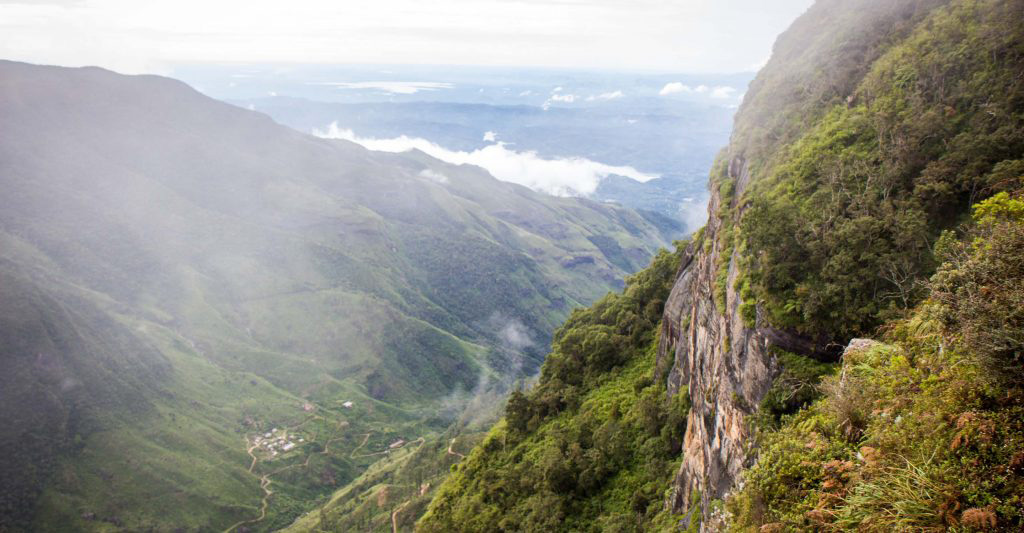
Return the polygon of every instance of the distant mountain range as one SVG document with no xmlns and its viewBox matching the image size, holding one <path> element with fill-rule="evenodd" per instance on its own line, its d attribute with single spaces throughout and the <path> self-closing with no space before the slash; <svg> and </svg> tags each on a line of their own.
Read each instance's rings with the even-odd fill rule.
<svg viewBox="0 0 1024 533">
<path fill-rule="evenodd" d="M 496 177 L 547 192 L 578 195 L 656 212 L 683 223 L 692 231 L 706 220 L 706 177 L 716 152 L 727 144 L 734 111 L 741 100 L 753 73 L 729 75 L 694 75 L 425 66 L 228 66 L 179 67 L 175 73 L 210 95 L 264 113 L 303 132 L 327 131 L 332 124 L 346 137 L 369 146 L 398 150 L 415 146 L 444 160 L 469 160 L 490 170 Z M 607 166 L 626 167 L 609 173 Z M 564 168 L 570 161 L 575 164 L 571 172 Z M 537 158 L 562 164 L 542 164 Z"/>
</svg>

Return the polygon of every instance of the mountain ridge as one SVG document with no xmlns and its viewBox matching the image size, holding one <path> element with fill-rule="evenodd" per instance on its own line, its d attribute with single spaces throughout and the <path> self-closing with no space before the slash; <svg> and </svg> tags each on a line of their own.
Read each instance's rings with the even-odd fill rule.
<svg viewBox="0 0 1024 533">
<path fill-rule="evenodd" d="M 419 153 L 379 154 L 345 141 L 319 139 L 273 123 L 270 117 L 209 99 L 178 81 L 155 76 L 124 76 L 97 68 L 73 69 L 1 62 L 0 71 L 0 186 L 0 271 L 21 296 L 4 300 L 4 368 L 10 383 L 4 389 L 4 404 L 24 405 L 12 397 L 30 386 L 53 399 L 43 411 L 53 432 L 35 442 L 30 421 L 12 417 L 4 429 L 6 483 L 1 491 L 6 527 L 56 529 L 223 527 L 260 515 L 261 475 L 271 472 L 275 461 L 298 465 L 276 483 L 266 520 L 247 527 L 280 528 L 335 486 L 358 476 L 377 456 L 348 457 L 367 432 L 371 447 L 443 432 L 451 416 L 449 404 L 481 387 L 498 386 L 537 367 L 541 355 L 536 348 L 571 307 L 602 295 L 666 241 L 661 232 L 633 212 L 613 206 L 549 197 L 494 179 L 476 167 L 449 165 Z M 245 451 L 254 435 L 275 427 L 292 427 L 309 443 L 285 458 L 253 462 Z M 114 378 L 76 371 L 102 355 L 113 356 Z M 102 398 L 105 389 L 141 410 L 121 420 Z M 62 340 L 40 357 L 33 345 L 50 335 Z M 588 236 L 611 238 L 608 257 Z M 130 363 L 138 352 L 160 373 Z M 67 425 L 68 412 L 89 424 Z"/>
</svg>

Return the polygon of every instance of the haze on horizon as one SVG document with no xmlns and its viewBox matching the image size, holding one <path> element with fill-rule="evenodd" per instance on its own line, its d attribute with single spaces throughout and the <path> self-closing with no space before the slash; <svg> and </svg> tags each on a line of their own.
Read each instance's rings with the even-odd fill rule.
<svg viewBox="0 0 1024 533">
<path fill-rule="evenodd" d="M 37 63 L 71 66 L 94 65 L 129 73 L 169 73 L 174 65 L 207 62 L 240 63 L 406 64 L 514 66 L 708 73 L 755 71 L 768 58 L 774 38 L 811 4 L 811 0 L 727 0 L 681 0 L 673 2 L 654 0 L 439 0 L 428 3 L 412 0 L 266 2 L 179 0 L 0 0 L 0 58 Z"/>
</svg>

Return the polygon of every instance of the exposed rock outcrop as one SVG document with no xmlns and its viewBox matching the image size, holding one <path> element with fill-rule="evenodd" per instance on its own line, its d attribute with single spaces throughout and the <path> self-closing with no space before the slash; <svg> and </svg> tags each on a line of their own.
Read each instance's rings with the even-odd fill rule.
<svg viewBox="0 0 1024 533">
<path fill-rule="evenodd" d="M 782 370 L 772 347 L 821 360 L 838 360 L 844 347 L 827 339 L 809 338 L 771 327 L 759 307 L 753 324 L 742 312 L 741 292 L 734 287 L 742 272 L 735 239 L 749 194 L 760 179 L 771 179 L 772 169 L 809 126 L 832 109 L 854 105 L 849 97 L 887 47 L 910 31 L 918 21 L 948 0 L 819 0 L 775 42 L 771 59 L 750 86 L 737 116 L 724 167 L 717 165 L 712 171 L 709 219 L 701 238 L 694 240 L 685 251 L 677 279 L 664 309 L 657 368 L 668 369 L 667 380 L 670 395 L 687 388 L 692 404 L 683 445 L 682 462 L 666 505 L 689 518 L 702 512 L 704 530 L 714 529 L 708 522 L 711 501 L 723 498 L 755 458 L 748 421 Z"/>
<path fill-rule="evenodd" d="M 760 403 L 781 369 L 770 348 L 774 346 L 787 351 L 824 359 L 834 359 L 841 348 L 768 326 L 759 314 L 754 327 L 748 327 L 740 315 L 741 298 L 734 286 L 739 273 L 737 253 L 721 243 L 722 221 L 717 215 L 723 198 L 714 190 L 709 203 L 709 220 L 702 239 L 692 242 L 684 253 L 677 279 L 665 307 L 659 350 L 659 368 L 668 368 L 668 390 L 673 396 L 686 387 L 692 400 L 683 447 L 683 461 L 674 483 L 668 503 L 674 512 L 694 515 L 690 511 L 697 505 L 706 519 L 713 500 L 722 498 L 734 484 L 742 470 L 752 464 L 748 418 Z M 733 157 L 728 164 L 728 177 L 735 183 L 736 191 L 732 198 L 739 198 L 751 179 L 743 158 Z M 728 261 L 728 278 L 723 310 L 718 308 L 713 295 L 719 263 Z"/>
<path fill-rule="evenodd" d="M 669 503 L 675 512 L 688 512 L 696 505 L 708 510 L 711 500 L 722 497 L 748 462 L 746 417 L 767 392 L 780 368 L 767 349 L 771 337 L 755 328 L 747 328 L 739 314 L 739 296 L 732 286 L 737 273 L 736 257 L 722 257 L 723 248 L 718 241 L 722 223 L 714 214 L 718 212 L 721 200 L 716 191 L 709 202 L 710 217 L 703 238 L 709 245 L 696 241 L 686 250 L 675 285 L 666 304 L 659 349 L 660 368 L 666 366 L 663 357 L 671 361 L 668 384 L 670 394 L 675 394 L 684 387 L 688 388 L 692 404 L 683 445 L 683 462 L 677 475 Z M 729 280 L 724 310 L 717 309 L 713 295 L 715 275 L 720 261 L 729 261 Z M 748 177 L 742 162 L 736 158 L 729 166 L 729 173 L 740 187 L 745 185 Z"/>
</svg>

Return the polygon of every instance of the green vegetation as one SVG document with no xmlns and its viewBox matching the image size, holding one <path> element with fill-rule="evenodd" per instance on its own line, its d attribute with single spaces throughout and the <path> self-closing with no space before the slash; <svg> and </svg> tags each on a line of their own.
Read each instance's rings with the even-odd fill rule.
<svg viewBox="0 0 1024 533">
<path fill-rule="evenodd" d="M 766 533 L 789 531 L 1020 531 L 1024 524 L 1024 253 L 1021 192 L 1024 182 L 1024 0 L 820 0 L 777 41 L 771 60 L 751 85 L 737 116 L 732 142 L 711 171 L 710 187 L 718 201 L 709 230 L 695 233 L 693 250 L 715 259 L 706 291 L 722 314 L 730 287 L 742 297 L 738 313 L 746 326 L 769 326 L 820 345 L 878 333 L 886 342 L 855 344 L 839 364 L 771 348 L 781 369 L 758 406 L 739 405 L 755 438 L 743 444 L 758 459 L 729 499 L 711 504 L 731 530 Z M 667 400 L 661 388 L 666 368 L 654 368 L 651 339 L 659 314 L 671 277 L 664 290 L 634 292 L 636 284 L 573 315 L 557 334 L 537 386 L 509 397 L 505 418 L 446 482 L 419 525 L 424 531 L 619 531 L 677 529 L 680 524 L 663 512 L 669 492 L 674 449 L 684 429 L 682 394 Z M 664 469 L 655 475 L 608 450 L 624 449 Z M 624 440 L 602 441 L 610 424 Z M 710 399 L 714 390 L 689 391 Z M 664 267 L 662 255 L 647 273 Z M 726 352 L 734 339 L 721 338 Z"/>
<path fill-rule="evenodd" d="M 4 128 L 19 133 L 0 138 L 6 171 L 0 174 L 0 380 L 0 530 L 160 531 L 246 529 L 256 532 L 284 527 L 359 476 L 395 442 L 435 442 L 484 385 L 509 383 L 537 370 L 552 332 L 571 310 L 606 293 L 668 241 L 647 215 L 580 199 L 548 197 L 495 179 L 476 167 L 448 165 L 421 153 L 381 154 L 344 142 L 314 138 L 275 124 L 264 116 L 209 99 L 178 82 L 154 76 L 125 77 L 100 69 L 63 69 L 0 61 Z M 276 427 L 294 433 L 295 448 L 247 452 L 256 437 Z M 444 184 L 420 177 L 427 170 L 447 177 Z M 46 117 L 65 116 L 63 125 Z"/>
<path fill-rule="evenodd" d="M 411 530 L 419 517 L 423 515 L 436 490 L 447 477 L 452 466 L 458 463 L 486 434 L 479 431 L 465 431 L 457 434 L 449 432 L 403 448 L 370 466 L 363 474 L 335 493 L 327 502 L 299 519 L 285 530 L 289 532 L 331 532 L 342 531 L 391 532 L 394 525 L 402 531 Z"/>
<path fill-rule="evenodd" d="M 781 373 L 773 380 L 772 385 L 762 400 L 755 415 L 755 422 L 759 428 L 769 430 L 778 426 L 783 417 L 794 414 L 814 400 L 819 396 L 818 387 L 822 377 L 833 373 L 837 365 L 818 361 L 811 358 L 789 353 L 779 349 L 773 349 L 773 354 L 777 357 L 782 369 Z"/>
<path fill-rule="evenodd" d="M 868 344 L 846 352 L 841 370 L 824 379 L 821 398 L 802 411 L 782 415 L 780 427 L 761 432 L 758 463 L 745 474 L 743 487 L 728 501 L 732 531 L 822 530 L 833 531 L 1020 530 L 1024 525 L 1024 347 L 1021 336 L 1024 326 L 1024 202 L 1019 197 L 1000 194 L 974 207 L 975 222 L 962 242 L 947 240 L 937 253 L 943 262 L 931 282 L 929 297 L 908 317 L 887 326 L 887 344 Z"/>
<path fill-rule="evenodd" d="M 662 251 L 647 269 L 628 279 L 623 293 L 608 295 L 587 309 L 575 311 L 563 327 L 556 332 L 553 350 L 544 364 L 539 383 L 529 392 L 514 391 L 507 402 L 505 419 L 492 430 L 444 484 L 418 526 L 421 531 L 582 531 L 638 531 L 667 527 L 674 519 L 663 510 L 664 492 L 677 464 L 689 406 L 685 391 L 669 398 L 662 376 L 653 376 L 656 347 L 655 331 L 679 262 L 679 254 Z"/>
<path fill-rule="evenodd" d="M 1024 87 L 1018 74 L 1024 69 L 1024 42 L 1019 1 L 957 1 L 933 11 L 919 10 L 894 26 L 878 25 L 874 31 L 893 31 L 906 37 L 888 37 L 870 50 L 879 55 L 860 79 L 852 74 L 865 68 L 856 65 L 837 75 L 823 68 L 817 78 L 859 80 L 845 92 L 841 83 L 825 91 L 821 100 L 791 113 L 787 120 L 801 128 L 777 125 L 792 142 L 771 144 L 778 152 L 763 155 L 764 146 L 748 155 L 761 176 L 744 195 L 748 206 L 741 223 L 751 286 L 772 324 L 810 334 L 842 339 L 865 333 L 919 301 L 924 294 L 916 282 L 935 269 L 931 245 L 942 230 L 953 226 L 973 202 L 1013 186 L 1011 169 L 1019 169 L 1024 148 Z M 777 69 L 766 69 L 762 86 L 780 74 Z M 738 127 L 749 123 L 750 112 L 737 119 Z M 752 133 L 739 132 L 741 140 Z"/>
<path fill-rule="evenodd" d="M 870 31 L 837 45 L 848 53 L 814 58 L 819 67 L 808 86 L 815 98 L 791 98 L 778 76 L 782 70 L 807 68 L 796 53 L 759 76 L 758 91 L 737 120 L 739 147 L 760 175 L 746 191 L 741 222 L 744 277 L 736 286 L 750 291 L 772 325 L 819 337 L 845 339 L 880 328 L 887 344 L 868 345 L 847 352 L 840 367 L 777 351 L 783 369 L 754 417 L 758 458 L 726 505 L 731 531 L 845 531 L 1018 530 L 1022 527 L 1024 407 L 1020 378 L 1024 303 L 1021 222 L 1024 87 L 1018 74 L 1024 69 L 1023 2 L 979 1 L 927 2 L 891 21 L 868 26 L 890 34 L 870 45 Z M 838 20 L 874 19 L 880 12 L 848 13 L 834 5 Z M 809 32 L 813 11 L 789 32 Z M 850 48 L 872 61 L 847 64 Z M 773 118 L 763 114 L 769 101 L 785 110 Z M 973 223 L 958 228 L 975 203 Z M 754 116 L 769 130 L 749 127 Z M 930 285 L 920 282 L 934 272 Z"/>
</svg>

